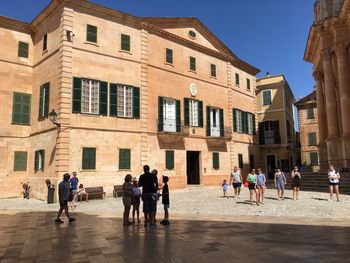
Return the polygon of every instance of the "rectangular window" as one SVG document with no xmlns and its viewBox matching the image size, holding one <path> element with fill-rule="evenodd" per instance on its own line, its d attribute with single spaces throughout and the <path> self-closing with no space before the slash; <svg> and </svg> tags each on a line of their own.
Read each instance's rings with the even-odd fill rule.
<svg viewBox="0 0 350 263">
<path fill-rule="evenodd" d="M 196 58 L 190 56 L 190 70 L 195 71 L 196 71 Z"/>
<path fill-rule="evenodd" d="M 169 170 L 173 170 L 174 168 L 174 151 L 172 150 L 166 150 L 166 169 Z"/>
<path fill-rule="evenodd" d="M 82 154 L 82 169 L 96 169 L 96 148 L 85 148 L 84 146 Z"/>
<path fill-rule="evenodd" d="M 217 152 L 213 152 L 213 169 L 218 170 L 220 168 L 219 153 Z"/>
<path fill-rule="evenodd" d="M 90 25 L 88 24 L 86 28 L 87 32 L 86 30 L 86 41 L 94 43 L 97 43 L 97 27 L 92 25 Z"/>
<path fill-rule="evenodd" d="M 27 152 L 21 151 L 15 151 L 14 154 L 14 171 L 26 171 L 27 169 Z"/>
<path fill-rule="evenodd" d="M 99 85 L 100 85 L 99 81 L 93 80 L 82 79 L 81 96 L 81 112 L 84 113 L 95 114 L 99 114 Z"/>
<path fill-rule="evenodd" d="M 12 124 L 27 125 L 31 124 L 30 123 L 31 103 L 31 95 L 29 94 L 13 92 L 13 105 L 12 120 Z"/>
<path fill-rule="evenodd" d="M 252 126 L 254 126 L 253 122 L 254 124 L 253 118 L 253 114 L 249 113 L 247 113 L 247 118 L 248 128 L 247 126 L 248 130 L 248 134 L 252 135 L 254 132 L 254 127 Z"/>
<path fill-rule="evenodd" d="M 166 62 L 170 64 L 173 64 L 173 50 L 171 49 L 166 48 Z"/>
<path fill-rule="evenodd" d="M 309 142 L 309 146 L 315 146 L 317 145 L 316 134 L 317 133 L 308 133 Z"/>
<path fill-rule="evenodd" d="M 240 84 L 240 75 L 237 73 L 235 73 L 235 84 L 239 86 Z"/>
<path fill-rule="evenodd" d="M 47 49 L 48 36 L 47 33 L 43 36 L 43 51 L 46 51 Z"/>
<path fill-rule="evenodd" d="M 310 155 L 310 164 L 313 166 L 318 166 L 318 153 L 316 152 L 311 152 Z"/>
<path fill-rule="evenodd" d="M 132 97 L 133 99 L 132 92 L 132 87 L 128 86 L 120 85 L 118 85 L 118 104 L 117 102 L 118 108 L 118 117 L 123 117 L 132 118 Z"/>
<path fill-rule="evenodd" d="M 130 169 L 131 165 L 131 150 L 129 149 L 119 149 L 119 169 Z"/>
<path fill-rule="evenodd" d="M 40 91 L 39 110 L 39 119 L 42 118 L 44 118 L 48 116 L 49 108 L 49 100 L 50 86 L 50 82 L 46 83 L 40 87 Z"/>
<path fill-rule="evenodd" d="M 307 107 L 307 119 L 314 119 L 314 111 L 313 107 L 309 107 L 308 109 Z"/>
<path fill-rule="evenodd" d="M 243 169 L 243 154 L 238 154 L 238 165 L 240 169 Z"/>
<path fill-rule="evenodd" d="M 19 41 L 18 44 L 18 57 L 28 58 L 29 52 L 29 45 L 28 43 Z"/>
<path fill-rule="evenodd" d="M 236 132 L 243 132 L 243 126 L 242 111 L 235 109 L 235 122 Z"/>
<path fill-rule="evenodd" d="M 247 79 L 247 90 L 251 91 L 249 90 L 251 90 L 250 79 Z"/>
<path fill-rule="evenodd" d="M 198 127 L 199 125 L 199 121 L 198 106 L 199 102 L 195 100 L 189 100 L 189 122 L 190 126 L 193 126 Z"/>
<path fill-rule="evenodd" d="M 271 90 L 266 90 L 264 91 L 263 92 L 263 105 L 271 105 L 272 101 L 271 94 Z"/>
<path fill-rule="evenodd" d="M 216 77 L 216 65 L 215 64 L 211 64 L 211 75 L 212 77 Z"/>
<path fill-rule="evenodd" d="M 45 155 L 45 151 L 43 150 L 37 150 L 39 151 L 35 151 L 35 157 L 34 170 L 35 172 L 40 171 L 44 171 L 44 165 Z"/>
<path fill-rule="evenodd" d="M 125 34 L 121 34 L 121 50 L 128 51 L 130 51 L 130 36 Z"/>
</svg>

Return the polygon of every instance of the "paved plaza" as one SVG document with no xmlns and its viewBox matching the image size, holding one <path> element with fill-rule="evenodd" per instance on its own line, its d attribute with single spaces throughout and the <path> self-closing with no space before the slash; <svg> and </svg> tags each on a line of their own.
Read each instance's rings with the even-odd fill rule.
<svg viewBox="0 0 350 263">
<path fill-rule="evenodd" d="M 350 223 L 348 215 L 335 214 L 336 216 L 327 218 L 327 213 L 314 216 L 307 212 L 304 216 L 292 216 L 288 212 L 280 216 L 265 212 L 263 217 L 258 211 L 277 211 L 279 206 L 288 211 L 294 206 L 304 206 L 308 209 L 318 202 L 320 210 L 338 206 L 339 211 L 348 203 L 348 196 L 342 195 L 340 203 L 326 201 L 327 194 L 313 193 L 302 193 L 303 200 L 295 201 L 291 200 L 279 201 L 273 199 L 274 191 L 269 191 L 265 206 L 255 207 L 246 204 L 247 191 L 243 191 L 241 199 L 221 198 L 220 188 L 201 187 L 175 191 L 171 195 L 171 224 L 167 226 L 145 227 L 141 224 L 123 227 L 121 216 L 121 199 L 93 200 L 79 205 L 74 212 L 77 222 L 69 224 L 67 218 L 63 217 L 65 224 L 57 225 L 53 223 L 58 205 L 56 204 L 48 205 L 41 201 L 16 199 L 0 200 L 0 256 L 1 262 L 205 262 L 350 262 L 350 253 L 348 247 L 350 240 Z M 239 210 L 240 214 L 221 213 L 229 210 Z M 163 215 L 160 209 L 158 220 Z M 215 205 L 218 213 L 214 216 Z M 179 206 L 190 207 L 186 210 Z M 204 212 L 206 206 L 208 213 Z M 314 199 L 317 195 L 319 200 Z M 207 199 L 203 197 L 206 193 Z"/>
</svg>

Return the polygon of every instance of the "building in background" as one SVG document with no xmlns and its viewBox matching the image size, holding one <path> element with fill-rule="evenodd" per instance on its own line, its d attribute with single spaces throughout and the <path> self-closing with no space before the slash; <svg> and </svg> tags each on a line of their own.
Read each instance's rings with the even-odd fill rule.
<svg viewBox="0 0 350 263">
<path fill-rule="evenodd" d="M 258 79 L 257 80 L 257 114 L 259 137 L 260 158 L 261 158 L 262 167 L 268 174 L 270 178 L 273 178 L 274 170 L 279 166 L 283 172 L 290 172 L 292 168 L 296 163 L 297 157 L 299 151 L 296 142 L 295 137 L 294 104 L 295 100 L 291 89 L 287 81 L 283 75 L 277 75 L 273 76 L 267 75 L 268 76 Z"/>
<path fill-rule="evenodd" d="M 234 166 L 240 166 L 246 174 L 251 166 L 259 165 L 255 119 L 256 113 L 256 68 L 241 60 L 231 51 L 196 18 L 140 18 L 83 0 L 53 0 L 30 24 L 0 16 L 0 31 L 2 42 L 0 49 L 0 115 L 0 182 L 2 198 L 19 196 L 21 189 L 20 182 L 30 182 L 33 197 L 45 200 L 47 192 L 45 179 L 50 179 L 53 184 L 57 184 L 65 172 L 78 171 L 80 182 L 87 186 L 103 186 L 107 194 L 112 194 L 113 185 L 122 184 L 125 174 L 140 175 L 143 164 L 158 169 L 160 175 L 169 175 L 172 188 L 184 187 L 189 184 L 218 185 L 223 179 L 227 179 Z M 48 120 L 57 113 L 56 124 Z"/>
<path fill-rule="evenodd" d="M 300 135 L 301 151 L 301 162 L 303 166 L 308 166 L 314 171 L 319 171 L 319 162 L 318 157 L 319 155 L 318 150 L 319 136 L 317 107 L 316 98 L 316 91 L 314 91 L 305 97 L 300 99 L 295 103 L 298 113 L 298 119 Z"/>
<path fill-rule="evenodd" d="M 319 134 L 319 142 L 318 146 L 319 154 L 319 161 L 321 170 L 326 170 L 328 165 L 332 163 L 338 168 L 349 168 L 350 152 L 350 64 L 349 56 L 350 24 L 349 16 L 350 6 L 350 0 L 320 0 L 315 2 L 314 11 L 315 17 L 313 25 L 311 26 L 304 56 L 304 60 L 313 63 L 313 73 L 316 83 L 317 107 Z"/>
</svg>

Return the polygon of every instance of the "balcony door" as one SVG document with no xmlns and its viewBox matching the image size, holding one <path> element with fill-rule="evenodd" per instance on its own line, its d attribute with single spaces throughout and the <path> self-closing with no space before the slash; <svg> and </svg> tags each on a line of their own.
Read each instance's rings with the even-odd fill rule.
<svg viewBox="0 0 350 263">
<path fill-rule="evenodd" d="M 210 135 L 212 136 L 219 137 L 220 135 L 220 114 L 219 109 L 214 108 L 210 108 Z"/>
<path fill-rule="evenodd" d="M 176 132 L 176 101 L 171 99 L 168 99 L 164 98 L 163 101 L 163 131 L 170 132 Z"/>
</svg>

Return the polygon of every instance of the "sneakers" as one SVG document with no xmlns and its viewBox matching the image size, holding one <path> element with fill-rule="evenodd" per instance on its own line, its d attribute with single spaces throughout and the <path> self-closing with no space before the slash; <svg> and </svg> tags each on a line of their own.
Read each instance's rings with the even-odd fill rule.
<svg viewBox="0 0 350 263">
<path fill-rule="evenodd" d="M 55 223 L 57 224 L 61 224 L 65 222 L 63 221 L 62 220 L 58 218 L 59 219 L 55 219 Z"/>
<path fill-rule="evenodd" d="M 76 219 L 74 218 L 70 218 L 69 221 L 70 223 L 76 221 Z"/>
</svg>

